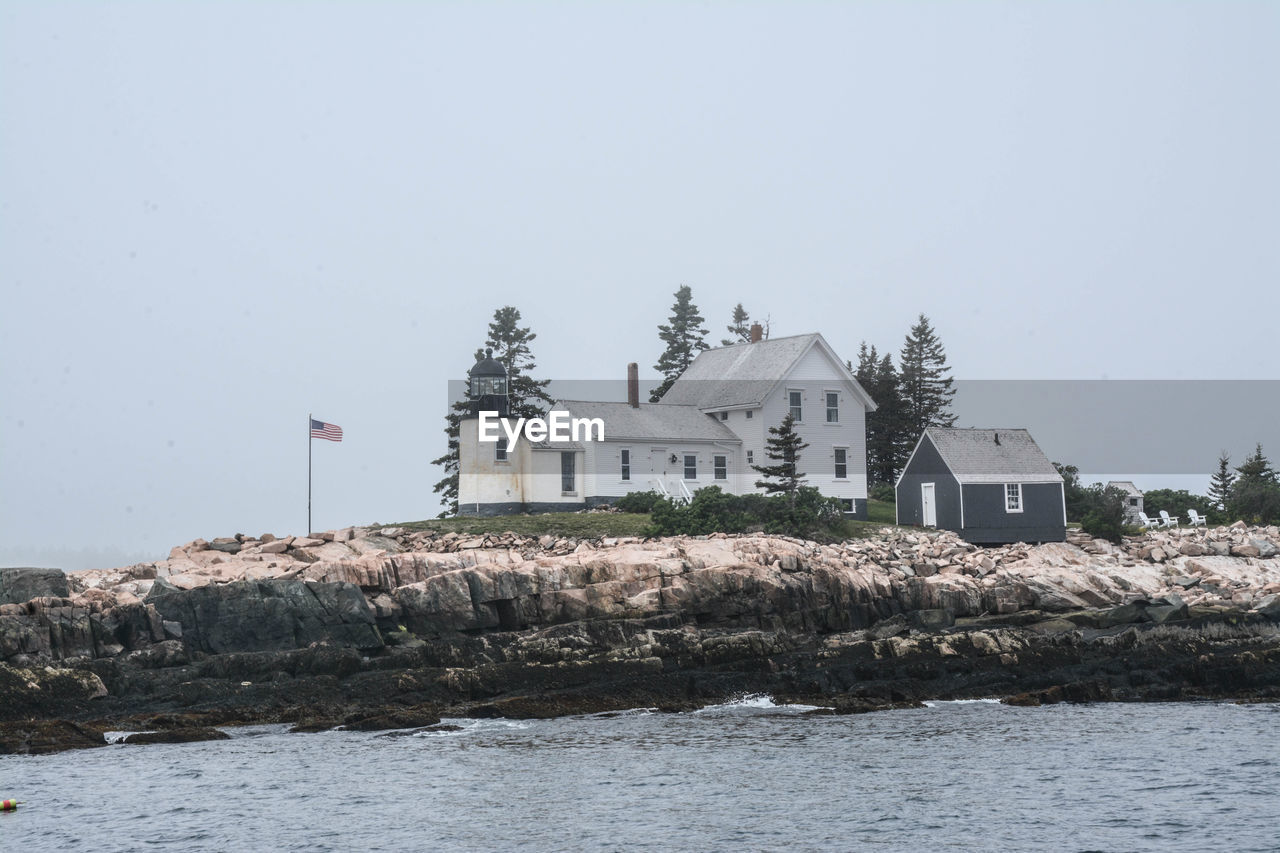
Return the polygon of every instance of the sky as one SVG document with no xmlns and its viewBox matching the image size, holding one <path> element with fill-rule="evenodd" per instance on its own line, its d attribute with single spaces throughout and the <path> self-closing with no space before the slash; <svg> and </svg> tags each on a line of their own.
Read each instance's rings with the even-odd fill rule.
<svg viewBox="0 0 1280 853">
<path fill-rule="evenodd" d="M 317 442 L 312 452 L 314 529 L 435 516 L 448 380 L 463 376 L 496 308 L 514 304 L 532 330 L 539 375 L 561 379 L 620 379 L 632 360 L 650 377 L 676 288 L 688 284 L 717 341 L 739 301 L 776 336 L 818 331 L 847 359 L 863 340 L 895 353 L 917 314 L 929 315 L 958 380 L 1275 380 L 1280 244 L 1280 4 L 1269 2 L 636 3 L 184 2 L 14 2 L 0 11 L 0 565 L 108 566 L 164 557 L 174 544 L 236 533 L 305 532 L 309 414 L 344 427 L 343 443 Z M 1155 433 L 1200 406 L 1194 395 L 1175 395 L 1146 425 Z M 1247 396 L 1223 421 L 1249 413 Z M 1220 447 L 1204 448 L 1206 474 Z M 1232 435 L 1236 455 L 1253 445 Z"/>
</svg>

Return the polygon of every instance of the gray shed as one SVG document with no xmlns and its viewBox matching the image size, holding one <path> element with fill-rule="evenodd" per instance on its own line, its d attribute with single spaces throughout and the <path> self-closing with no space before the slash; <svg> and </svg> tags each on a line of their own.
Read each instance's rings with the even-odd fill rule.
<svg viewBox="0 0 1280 853">
<path fill-rule="evenodd" d="M 923 433 L 896 483 L 897 523 L 953 530 L 975 544 L 1065 541 L 1066 520 L 1064 483 L 1061 476 L 1025 429 L 960 429 L 930 427 Z"/>
</svg>

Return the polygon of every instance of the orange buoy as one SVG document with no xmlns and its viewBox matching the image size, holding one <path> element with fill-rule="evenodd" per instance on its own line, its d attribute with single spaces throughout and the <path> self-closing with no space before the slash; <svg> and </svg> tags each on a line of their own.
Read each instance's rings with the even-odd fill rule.
<svg viewBox="0 0 1280 853">
<path fill-rule="evenodd" d="M 0 801 L 0 811 L 6 812 L 11 811 L 15 811 L 20 803 L 20 801 L 7 799 Z"/>
</svg>

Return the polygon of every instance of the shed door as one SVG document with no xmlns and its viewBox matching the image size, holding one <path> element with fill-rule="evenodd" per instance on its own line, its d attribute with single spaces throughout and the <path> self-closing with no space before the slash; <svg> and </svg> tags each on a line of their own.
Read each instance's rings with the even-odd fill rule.
<svg viewBox="0 0 1280 853">
<path fill-rule="evenodd" d="M 929 527 L 936 527 L 935 490 L 935 483 L 925 483 L 921 485 L 921 501 L 923 525 Z"/>
</svg>

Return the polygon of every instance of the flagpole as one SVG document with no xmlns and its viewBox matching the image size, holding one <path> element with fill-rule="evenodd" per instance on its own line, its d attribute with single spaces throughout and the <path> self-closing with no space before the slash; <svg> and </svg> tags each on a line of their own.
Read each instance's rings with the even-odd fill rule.
<svg viewBox="0 0 1280 853">
<path fill-rule="evenodd" d="M 312 447 L 311 428 L 312 416 L 309 412 L 308 419 L 308 427 L 307 429 L 308 439 L 308 508 L 307 512 L 308 518 L 306 536 L 310 537 L 311 525 L 311 509 L 312 473 Z"/>
</svg>

